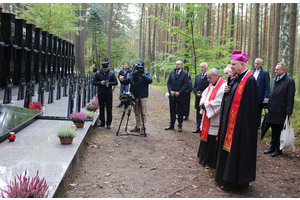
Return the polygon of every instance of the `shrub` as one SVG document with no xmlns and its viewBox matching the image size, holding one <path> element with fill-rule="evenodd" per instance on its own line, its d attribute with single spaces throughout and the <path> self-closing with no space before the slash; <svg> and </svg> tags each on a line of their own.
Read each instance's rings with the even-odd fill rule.
<svg viewBox="0 0 300 200">
<path fill-rule="evenodd" d="M 26 170 L 24 176 L 20 175 L 17 174 L 13 181 L 7 182 L 9 181 L 2 179 L 6 182 L 7 186 L 7 189 L 4 189 L 0 188 L 2 198 L 46 198 L 48 195 L 48 186 L 45 180 L 45 178 L 41 179 L 40 179 L 38 175 L 38 171 L 37 170 L 37 175 L 33 178 L 27 177 L 27 172 Z"/>
<path fill-rule="evenodd" d="M 81 112 L 77 113 L 79 112 L 72 112 L 74 113 L 70 114 L 70 118 L 71 118 L 73 122 L 77 122 L 81 123 L 85 121 L 87 117 L 87 115 L 85 113 Z"/>
<path fill-rule="evenodd" d="M 57 137 L 59 137 L 61 139 L 72 138 L 76 137 L 78 133 L 76 133 L 78 132 L 74 130 L 73 131 L 71 127 L 64 125 L 66 126 L 62 126 L 57 129 Z"/>
</svg>

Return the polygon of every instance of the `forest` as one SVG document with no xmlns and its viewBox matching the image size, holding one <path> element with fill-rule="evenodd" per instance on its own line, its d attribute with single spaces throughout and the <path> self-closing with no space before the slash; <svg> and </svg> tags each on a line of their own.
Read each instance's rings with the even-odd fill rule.
<svg viewBox="0 0 300 200">
<path fill-rule="evenodd" d="M 299 88 L 300 64 L 300 37 L 298 31 L 299 20 L 298 9 L 299 4 L 293 3 L 37 3 L 1 3 L 2 12 L 9 12 L 15 14 L 17 18 L 25 19 L 28 23 L 32 23 L 43 30 L 56 35 L 75 44 L 75 71 L 81 74 L 91 73 L 96 63 L 110 61 L 112 69 L 122 68 L 125 62 L 132 66 L 137 60 L 143 60 L 146 66 L 146 70 L 152 73 L 157 82 L 164 82 L 168 74 L 174 67 L 176 60 L 183 60 L 185 69 L 191 74 L 192 79 L 200 70 L 200 62 L 207 62 L 209 68 L 215 67 L 220 69 L 221 74 L 230 61 L 230 56 L 233 50 L 240 49 L 247 53 L 249 57 L 247 65 L 249 69 L 254 69 L 254 59 L 258 57 L 263 59 L 263 68 L 270 72 L 271 78 L 275 77 L 274 69 L 277 63 L 281 61 L 285 62 L 287 66 L 287 73 L 295 79 L 297 89 Z M 300 95 L 299 90 L 296 94 Z"/>
</svg>

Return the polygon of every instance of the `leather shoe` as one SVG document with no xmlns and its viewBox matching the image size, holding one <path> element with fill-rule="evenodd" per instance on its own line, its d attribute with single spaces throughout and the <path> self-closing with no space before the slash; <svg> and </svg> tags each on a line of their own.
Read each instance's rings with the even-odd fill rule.
<svg viewBox="0 0 300 200">
<path fill-rule="evenodd" d="M 269 154 L 274 152 L 276 150 L 272 148 L 268 148 L 270 149 L 264 151 L 264 154 Z"/>
<path fill-rule="evenodd" d="M 135 126 L 134 129 L 130 130 L 130 132 L 140 132 L 140 128 L 139 128 Z"/>
<path fill-rule="evenodd" d="M 167 130 L 174 129 L 174 127 L 173 126 L 169 126 L 164 129 Z"/>
<path fill-rule="evenodd" d="M 108 129 L 112 129 L 111 128 L 109 125 L 105 127 Z"/>
<path fill-rule="evenodd" d="M 182 132 L 182 127 L 179 127 L 178 130 L 178 132 Z"/>
<path fill-rule="evenodd" d="M 191 132 L 193 133 L 200 133 L 200 129 L 198 129 L 193 131 Z"/>
<path fill-rule="evenodd" d="M 273 152 L 271 156 L 274 157 L 278 156 L 282 154 L 282 151 L 278 149 L 274 149 L 276 150 Z"/>
<path fill-rule="evenodd" d="M 104 124 L 99 124 L 98 127 L 104 127 Z"/>
<path fill-rule="evenodd" d="M 230 187 L 222 185 L 220 188 L 223 190 L 228 191 L 230 191 L 236 189 L 234 187 Z"/>
</svg>

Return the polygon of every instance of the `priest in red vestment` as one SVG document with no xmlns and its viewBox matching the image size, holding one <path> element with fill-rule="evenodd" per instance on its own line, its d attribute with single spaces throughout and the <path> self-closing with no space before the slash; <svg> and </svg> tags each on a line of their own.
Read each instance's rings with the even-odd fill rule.
<svg viewBox="0 0 300 200">
<path fill-rule="evenodd" d="M 222 79 L 219 72 L 216 68 L 211 68 L 207 73 L 207 79 L 210 84 L 207 88 L 203 91 L 199 106 L 200 106 L 201 110 L 202 117 L 200 129 L 200 144 L 198 152 L 199 163 L 208 168 L 215 168 L 216 163 L 214 161 L 215 150 L 217 144 L 216 137 L 218 133 L 219 128 L 220 116 L 220 112 L 222 100 L 224 92 L 225 84 L 226 86 L 224 79 Z"/>
<path fill-rule="evenodd" d="M 257 145 L 258 109 L 257 85 L 252 73 L 247 67 L 246 62 L 249 60 L 247 54 L 240 50 L 235 50 L 231 56 L 231 68 L 233 73 L 237 75 L 235 79 L 225 86 L 225 91 L 222 104 L 220 118 L 220 127 L 218 135 L 218 148 L 217 163 L 215 181 L 220 185 L 222 190 L 234 190 L 232 189 L 244 190 L 248 189 L 250 182 L 255 180 L 256 172 Z"/>
</svg>

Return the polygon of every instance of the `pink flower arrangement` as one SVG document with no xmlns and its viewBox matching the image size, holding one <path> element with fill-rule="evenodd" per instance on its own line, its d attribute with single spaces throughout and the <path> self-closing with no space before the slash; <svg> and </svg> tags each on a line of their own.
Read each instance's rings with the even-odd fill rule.
<svg viewBox="0 0 300 200">
<path fill-rule="evenodd" d="M 38 175 L 38 171 L 37 170 L 37 175 L 33 178 L 27 177 L 27 172 L 26 170 L 24 176 L 20 175 L 17 175 L 14 179 L 14 181 L 7 182 L 9 181 L 5 180 L 3 181 L 5 181 L 7 185 L 7 189 L 2 189 L 0 188 L 2 198 L 46 198 L 48 195 L 48 186 L 45 180 L 45 178 L 41 179 L 40 179 Z"/>
<path fill-rule="evenodd" d="M 71 118 L 73 122 L 77 122 L 82 123 L 87 119 L 87 114 L 86 114 L 82 112 L 74 112 L 70 114 L 70 120 Z"/>
<path fill-rule="evenodd" d="M 28 107 L 31 109 L 34 109 L 40 111 L 42 110 L 42 106 L 41 102 L 37 101 L 38 102 L 33 102 L 29 103 Z"/>
<path fill-rule="evenodd" d="M 97 104 L 98 106 L 98 100 L 97 93 L 95 96 L 91 101 L 92 104 Z"/>
<path fill-rule="evenodd" d="M 88 104 L 86 107 L 87 110 L 89 111 L 93 111 L 93 112 L 97 110 L 99 108 L 98 104 Z"/>
</svg>

